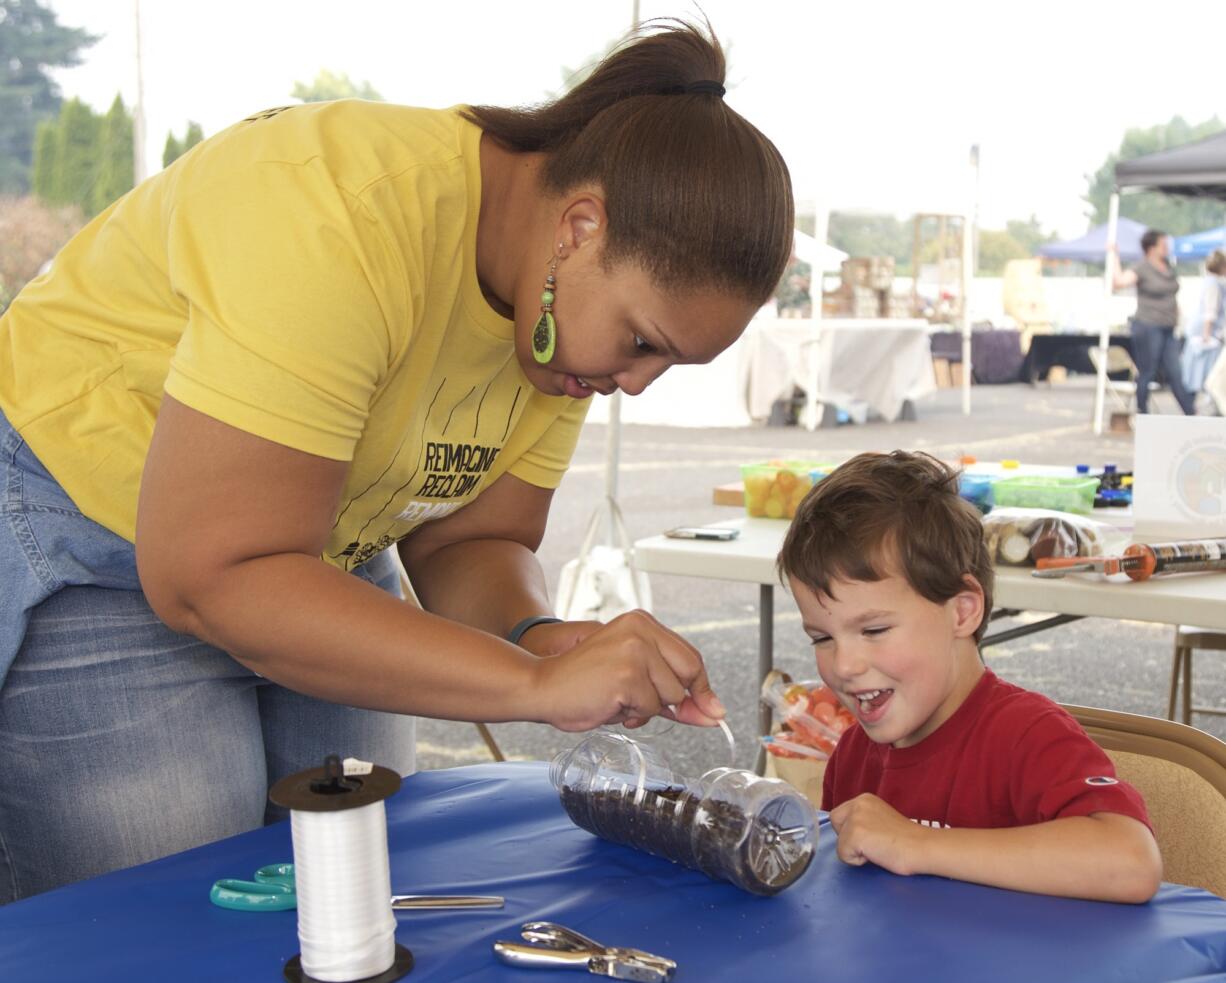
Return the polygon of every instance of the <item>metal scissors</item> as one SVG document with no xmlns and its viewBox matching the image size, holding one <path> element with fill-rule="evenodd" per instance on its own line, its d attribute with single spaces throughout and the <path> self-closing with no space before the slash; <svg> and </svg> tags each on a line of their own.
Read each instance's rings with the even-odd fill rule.
<svg viewBox="0 0 1226 983">
<path fill-rule="evenodd" d="M 297 904 L 294 864 L 290 863 L 264 865 L 256 871 L 253 880 L 222 879 L 215 882 L 210 891 L 210 900 L 218 906 L 241 911 L 277 911 L 293 909 Z M 501 908 L 505 900 L 499 896 L 444 895 L 396 895 L 391 898 L 391 908 L 396 909 L 440 909 Z"/>
<path fill-rule="evenodd" d="M 584 969 L 594 974 L 643 983 L 660 983 L 671 980 L 677 967 L 676 961 L 631 948 L 605 946 L 575 931 L 551 922 L 529 922 L 522 926 L 521 935 L 527 944 L 510 941 L 494 942 L 494 952 L 504 963 L 521 968 L 558 969 Z"/>
<path fill-rule="evenodd" d="M 296 908 L 297 902 L 293 863 L 280 863 L 266 865 L 258 869 L 251 881 L 227 878 L 218 880 L 212 885 L 209 896 L 212 903 L 221 907 L 242 911 L 280 911 Z"/>
</svg>

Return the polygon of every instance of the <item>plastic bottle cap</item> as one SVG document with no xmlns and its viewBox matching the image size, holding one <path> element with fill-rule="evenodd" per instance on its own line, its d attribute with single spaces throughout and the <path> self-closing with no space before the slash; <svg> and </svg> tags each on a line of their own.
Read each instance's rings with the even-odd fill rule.
<svg viewBox="0 0 1226 983">
<path fill-rule="evenodd" d="M 1015 469 L 1019 467 L 1019 461 L 1011 459 L 1007 459 L 1000 462 L 1002 468 L 1009 469 Z"/>
<path fill-rule="evenodd" d="M 976 456 L 967 454 L 969 455 L 962 455 L 959 460 L 962 465 L 971 465 L 977 463 Z"/>
<path fill-rule="evenodd" d="M 1129 475 L 1123 477 L 1121 481 L 1122 486 L 1126 488 L 1132 486 L 1134 481 L 1133 476 Z"/>
<path fill-rule="evenodd" d="M 1088 474 L 1089 470 L 1089 465 L 1085 464 L 1077 464 L 1075 468 L 1077 474 Z"/>
<path fill-rule="evenodd" d="M 1117 470 L 1117 465 L 1113 464 L 1104 464 L 1104 473 L 1109 474 L 1115 473 Z"/>
</svg>

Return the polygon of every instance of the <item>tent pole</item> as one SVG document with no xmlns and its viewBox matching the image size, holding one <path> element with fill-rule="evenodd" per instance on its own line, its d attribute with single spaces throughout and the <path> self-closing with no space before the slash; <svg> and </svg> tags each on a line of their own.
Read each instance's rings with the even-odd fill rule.
<svg viewBox="0 0 1226 983">
<path fill-rule="evenodd" d="M 1107 373 L 1107 355 L 1109 343 L 1110 317 L 1110 302 L 1113 292 L 1114 265 L 1112 261 L 1112 249 L 1116 246 L 1118 225 L 1119 194 L 1117 189 L 1110 197 L 1104 263 L 1104 300 L 1100 327 L 1099 348 L 1099 355 L 1094 408 L 1094 433 L 1098 435 L 1103 433 L 1103 419 Z"/>
<path fill-rule="evenodd" d="M 972 339 L 972 328 L 970 299 L 971 269 L 973 258 L 972 250 L 971 213 L 967 212 L 962 221 L 960 289 L 962 306 L 962 410 L 964 415 L 971 415 Z"/>
</svg>

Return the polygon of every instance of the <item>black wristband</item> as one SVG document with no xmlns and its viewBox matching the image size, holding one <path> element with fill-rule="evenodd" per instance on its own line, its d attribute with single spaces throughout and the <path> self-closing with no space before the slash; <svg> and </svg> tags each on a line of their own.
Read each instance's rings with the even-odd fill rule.
<svg viewBox="0 0 1226 983">
<path fill-rule="evenodd" d="M 515 625 L 507 635 L 506 640 L 518 646 L 522 637 L 526 632 L 537 625 L 549 623 L 559 623 L 563 620 L 555 617 L 539 615 L 541 616 L 531 616 L 522 620 Z"/>
</svg>

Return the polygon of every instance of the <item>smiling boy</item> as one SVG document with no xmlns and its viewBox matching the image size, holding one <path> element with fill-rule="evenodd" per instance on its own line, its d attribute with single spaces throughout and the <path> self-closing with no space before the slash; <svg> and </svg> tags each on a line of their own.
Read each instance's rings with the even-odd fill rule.
<svg viewBox="0 0 1226 983">
<path fill-rule="evenodd" d="M 959 498 L 956 472 L 926 454 L 859 454 L 821 481 L 800 505 L 779 557 L 815 649 L 819 674 L 861 725 L 845 732 L 826 768 L 822 803 L 839 838 L 838 855 L 849 864 L 875 863 L 897 874 L 932 874 L 1015 890 L 1109 901 L 1143 903 L 1157 891 L 1163 866 L 1143 802 L 1134 788 L 1117 780 L 1110 760 L 1063 709 L 1045 697 L 1004 682 L 983 665 L 978 649 L 991 608 L 993 573 L 977 511 Z"/>
</svg>

